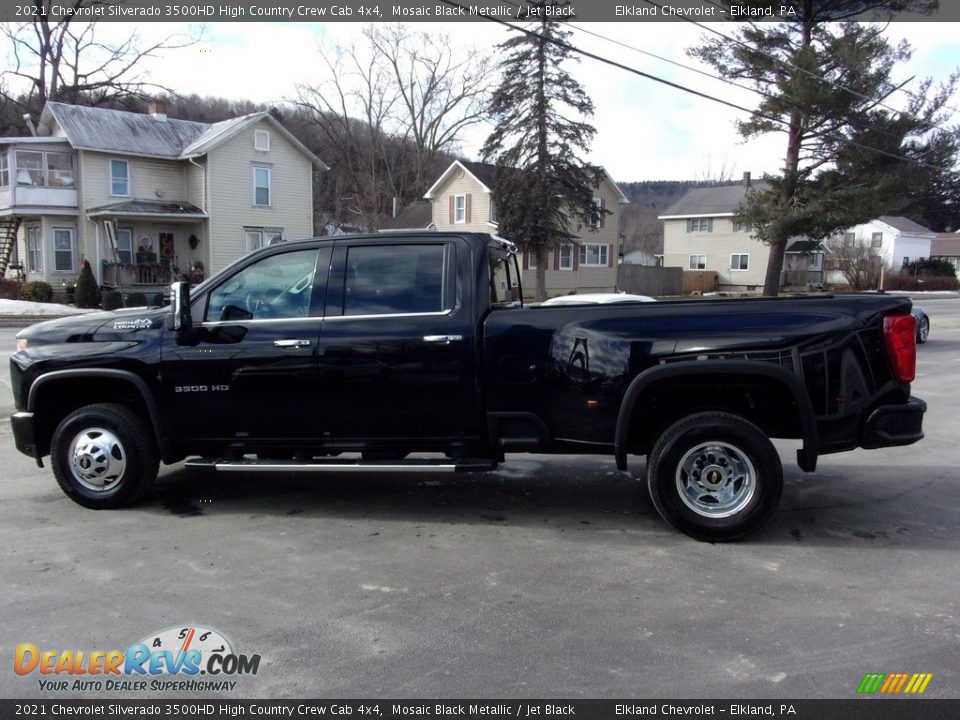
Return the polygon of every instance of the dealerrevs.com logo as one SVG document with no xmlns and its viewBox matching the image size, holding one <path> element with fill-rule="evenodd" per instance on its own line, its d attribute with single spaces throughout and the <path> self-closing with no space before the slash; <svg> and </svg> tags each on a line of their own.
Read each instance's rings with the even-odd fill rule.
<svg viewBox="0 0 960 720">
<path fill-rule="evenodd" d="M 46 691 L 232 691 L 237 683 L 235 676 L 254 675 L 258 672 L 261 655 L 238 654 L 229 640 L 217 630 L 194 625 L 169 628 L 152 634 L 122 650 L 68 650 L 42 649 L 33 643 L 23 643 L 16 646 L 14 656 L 14 672 L 20 676 L 38 676 L 39 688 Z"/>
</svg>

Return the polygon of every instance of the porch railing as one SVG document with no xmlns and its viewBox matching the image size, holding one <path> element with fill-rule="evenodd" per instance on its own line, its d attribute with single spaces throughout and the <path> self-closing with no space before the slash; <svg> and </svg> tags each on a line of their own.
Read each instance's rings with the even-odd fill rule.
<svg viewBox="0 0 960 720">
<path fill-rule="evenodd" d="M 161 263 L 103 263 L 102 284 L 106 286 L 115 287 L 119 286 L 128 287 L 140 285 L 160 285 L 172 283 L 175 279 L 172 270 L 167 266 Z"/>
</svg>

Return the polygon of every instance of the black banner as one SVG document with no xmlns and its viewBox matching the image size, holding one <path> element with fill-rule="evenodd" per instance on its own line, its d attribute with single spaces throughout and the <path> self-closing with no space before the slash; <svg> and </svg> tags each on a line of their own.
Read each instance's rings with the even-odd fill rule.
<svg viewBox="0 0 960 720">
<path fill-rule="evenodd" d="M 960 716 L 960 700 L 894 699 L 864 698 L 844 700 L 623 700 L 355 700 L 26 700 L 0 700 L 0 719 L 57 717 L 110 718 L 148 717 L 221 718 L 331 718 L 358 720 L 369 718 L 392 720 L 415 718 L 462 718 L 470 720 L 517 718 L 521 720 L 542 720 L 559 718 L 614 719 L 623 718 L 780 718 L 802 720 L 952 720 Z"/>
</svg>

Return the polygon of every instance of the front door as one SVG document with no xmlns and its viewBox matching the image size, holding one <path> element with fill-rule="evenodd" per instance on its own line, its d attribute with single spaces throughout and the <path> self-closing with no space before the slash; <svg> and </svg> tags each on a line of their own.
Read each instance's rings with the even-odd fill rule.
<svg viewBox="0 0 960 720">
<path fill-rule="evenodd" d="M 331 266 L 324 323 L 318 341 L 319 390 L 326 410 L 323 420 L 326 437 L 340 441 L 375 445 L 381 442 L 405 447 L 446 446 L 468 442 L 481 434 L 480 400 L 476 375 L 475 323 L 471 309 L 463 300 L 465 275 L 469 276 L 470 256 L 466 243 L 458 239 L 431 239 L 427 236 L 402 243 L 371 240 L 338 241 Z"/>
<path fill-rule="evenodd" d="M 266 440 L 268 445 L 278 441 L 317 437 L 322 409 L 317 394 L 315 361 L 321 321 L 319 315 L 331 250 L 284 248 L 250 262 L 193 299 L 196 344 L 176 345 L 172 332 L 164 347 L 163 386 L 180 437 L 209 440 L 217 448 L 225 443 L 241 447 Z"/>
</svg>

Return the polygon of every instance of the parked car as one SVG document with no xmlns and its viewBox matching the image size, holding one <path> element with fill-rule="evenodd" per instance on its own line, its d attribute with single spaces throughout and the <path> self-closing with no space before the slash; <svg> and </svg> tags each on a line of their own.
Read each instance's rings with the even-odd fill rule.
<svg viewBox="0 0 960 720">
<path fill-rule="evenodd" d="M 645 302 L 656 302 L 655 298 L 649 296 L 623 293 L 586 293 L 558 296 L 544 301 L 540 306 L 552 306 L 590 304 L 611 304 Z"/>
<path fill-rule="evenodd" d="M 926 343 L 929 335 L 930 325 L 929 318 L 923 309 L 913 305 L 912 313 L 916 321 L 916 343 L 921 344 Z"/>
</svg>

